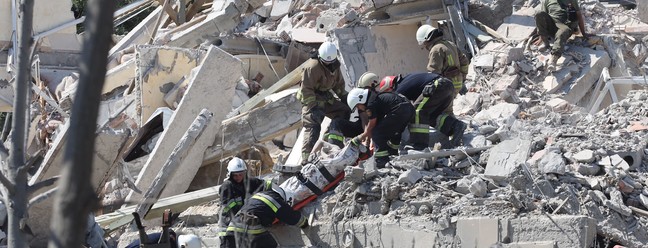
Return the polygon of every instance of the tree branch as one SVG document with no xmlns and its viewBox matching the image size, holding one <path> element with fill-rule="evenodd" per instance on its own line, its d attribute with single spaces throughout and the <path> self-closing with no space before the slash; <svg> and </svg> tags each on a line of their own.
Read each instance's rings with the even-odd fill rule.
<svg viewBox="0 0 648 248">
<path fill-rule="evenodd" d="M 28 186 L 27 193 L 29 195 L 30 195 L 36 192 L 45 187 L 47 187 L 53 185 L 59 178 L 59 176 L 55 176 L 55 177 L 50 178 L 36 183 L 32 185 Z"/>
<path fill-rule="evenodd" d="M 29 201 L 27 205 L 27 209 L 28 209 L 32 206 L 45 200 L 52 196 L 58 189 L 58 187 L 55 187 L 38 195 L 34 197 L 30 200 Z"/>
<path fill-rule="evenodd" d="M 0 142 L 0 155 L 3 159 L 3 160 L 9 157 L 9 153 L 8 149 L 4 146 L 4 144 Z"/>
<path fill-rule="evenodd" d="M 13 183 L 9 180 L 8 179 L 4 174 L 0 172 L 0 183 L 6 188 L 8 193 L 11 195 L 14 193 L 14 187 L 15 187 Z"/>
</svg>

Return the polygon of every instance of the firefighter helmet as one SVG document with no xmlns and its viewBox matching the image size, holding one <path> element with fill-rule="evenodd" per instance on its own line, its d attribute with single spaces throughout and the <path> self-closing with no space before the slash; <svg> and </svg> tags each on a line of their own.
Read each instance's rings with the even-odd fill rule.
<svg viewBox="0 0 648 248">
<path fill-rule="evenodd" d="M 360 77 L 358 81 L 357 87 L 362 88 L 374 88 L 377 86 L 379 78 L 375 73 L 369 72 L 364 72 Z"/>
<path fill-rule="evenodd" d="M 423 45 L 424 41 L 429 41 L 435 38 L 443 35 L 442 30 L 438 29 L 426 24 L 419 27 L 416 34 L 416 38 L 418 42 L 419 45 Z"/>
<path fill-rule="evenodd" d="M 318 50 L 319 57 L 322 61 L 327 62 L 332 62 L 337 59 L 337 47 L 331 42 L 326 42 L 322 43 Z"/>
<path fill-rule="evenodd" d="M 233 157 L 229 162 L 227 167 L 228 173 L 231 173 L 245 171 L 247 170 L 245 162 L 241 159 L 237 157 Z"/>
<path fill-rule="evenodd" d="M 378 92 L 386 92 L 394 90 L 395 83 L 397 76 L 385 76 L 381 81 L 378 87 Z"/>
<path fill-rule="evenodd" d="M 359 104 L 363 104 L 367 103 L 368 95 L 369 91 L 368 89 L 354 88 L 349 93 L 347 99 L 348 106 L 352 109 L 355 109 L 356 105 Z"/>
<path fill-rule="evenodd" d="M 195 235 L 193 234 L 190 234 L 186 235 L 179 235 L 177 240 L 178 246 L 180 248 L 201 248 L 201 242 L 199 238 Z"/>
</svg>

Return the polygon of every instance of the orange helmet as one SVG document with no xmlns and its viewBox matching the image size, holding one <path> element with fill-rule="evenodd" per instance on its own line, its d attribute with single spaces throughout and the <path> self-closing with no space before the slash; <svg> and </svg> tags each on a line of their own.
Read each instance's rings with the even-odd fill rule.
<svg viewBox="0 0 648 248">
<path fill-rule="evenodd" d="M 388 92 L 394 90 L 397 76 L 385 76 L 381 81 L 378 87 L 377 88 L 378 92 Z"/>
</svg>

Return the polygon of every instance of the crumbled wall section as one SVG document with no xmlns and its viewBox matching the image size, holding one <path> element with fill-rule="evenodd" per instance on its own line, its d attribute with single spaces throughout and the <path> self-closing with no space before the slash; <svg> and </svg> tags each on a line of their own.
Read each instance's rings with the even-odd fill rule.
<svg viewBox="0 0 648 248">
<path fill-rule="evenodd" d="M 202 56 L 202 52 L 198 50 L 155 46 L 141 45 L 136 47 L 136 86 L 139 90 L 140 97 L 137 101 L 141 108 L 141 115 L 140 125 L 145 122 L 153 113 L 157 108 L 167 106 L 164 100 L 164 95 L 177 83 L 184 77 L 189 74 L 191 70 L 199 64 Z"/>
<path fill-rule="evenodd" d="M 346 69 L 345 77 L 347 84 L 347 88 L 355 86 L 356 81 L 364 72 L 369 71 L 375 72 L 381 77 L 389 75 L 404 74 L 416 72 L 426 71 L 428 55 L 428 51 L 421 48 L 416 42 L 415 35 L 418 26 L 413 24 L 411 25 L 400 25 L 380 26 L 347 28 L 334 30 L 334 35 L 337 39 L 338 45 L 340 49 L 341 59 Z"/>
</svg>

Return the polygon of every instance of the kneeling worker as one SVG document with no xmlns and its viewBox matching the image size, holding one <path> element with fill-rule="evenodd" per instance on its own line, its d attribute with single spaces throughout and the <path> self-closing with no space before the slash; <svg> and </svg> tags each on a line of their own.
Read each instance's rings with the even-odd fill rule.
<svg viewBox="0 0 648 248">
<path fill-rule="evenodd" d="M 363 133 L 355 139 L 367 142 L 370 138 L 375 146 L 374 155 L 377 168 L 384 168 L 385 164 L 390 161 L 389 155 L 398 155 L 398 149 L 400 145 L 401 134 L 414 114 L 414 108 L 408 100 L 404 96 L 391 92 L 378 93 L 369 89 L 365 89 L 355 88 L 349 92 L 347 100 L 348 105 L 352 109 L 358 108 L 358 112 L 365 112 L 369 120 L 367 125 Z"/>
<path fill-rule="evenodd" d="M 454 87 L 452 81 L 438 74 L 428 72 L 426 73 L 413 73 L 401 78 L 394 76 L 388 76 L 383 79 L 377 88 L 381 91 L 390 91 L 394 89 L 398 93 L 403 95 L 409 99 L 414 101 L 415 113 L 414 118 L 411 119 L 409 127 L 410 135 L 409 143 L 412 144 L 414 150 L 422 150 L 429 146 L 429 129 L 430 125 L 443 134 L 451 138 L 451 143 L 454 147 L 461 145 L 463 134 L 466 128 L 466 124 L 444 111 L 447 107 L 451 105 L 454 98 Z"/>
<path fill-rule="evenodd" d="M 233 248 L 255 248 L 259 247 L 272 248 L 277 247 L 278 244 L 266 228 L 271 226 L 276 218 L 287 224 L 298 226 L 302 228 L 308 227 L 307 219 L 298 211 L 293 210 L 291 206 L 285 202 L 285 192 L 277 185 L 273 184 L 272 189 L 257 193 L 249 199 L 237 214 L 228 227 L 227 232 L 231 234 L 225 237 L 228 239 L 228 247 Z M 234 238 L 237 242 L 234 246 Z"/>
</svg>

